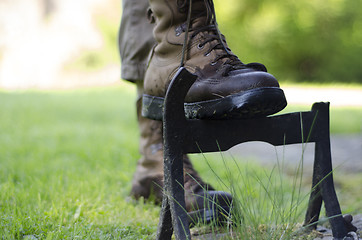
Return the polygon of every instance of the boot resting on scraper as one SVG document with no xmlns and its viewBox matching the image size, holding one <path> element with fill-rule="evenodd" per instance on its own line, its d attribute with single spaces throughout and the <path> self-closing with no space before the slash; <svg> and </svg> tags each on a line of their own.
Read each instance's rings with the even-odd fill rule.
<svg viewBox="0 0 362 240">
<path fill-rule="evenodd" d="M 146 117 L 158 120 L 162 119 L 160 108 L 163 104 L 165 94 L 168 86 L 175 73 L 181 65 L 198 77 L 190 89 L 185 99 L 185 111 L 188 118 L 212 119 L 235 118 L 250 118 L 271 115 L 283 109 L 287 104 L 283 91 L 279 88 L 279 84 L 275 77 L 268 73 L 265 66 L 259 63 L 244 64 L 231 51 L 228 47 L 224 37 L 218 30 L 212 1 L 206 0 L 193 0 L 188 24 L 189 1 L 174 1 L 150 0 L 152 13 L 151 17 L 155 23 L 154 34 L 157 44 L 153 49 L 145 77 L 142 114 Z M 187 47 L 183 48 L 184 42 L 187 42 Z"/>
</svg>

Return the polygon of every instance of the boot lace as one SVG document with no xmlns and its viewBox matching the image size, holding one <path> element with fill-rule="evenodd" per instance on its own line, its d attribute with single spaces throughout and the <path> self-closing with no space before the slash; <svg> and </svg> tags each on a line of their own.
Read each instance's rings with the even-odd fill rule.
<svg viewBox="0 0 362 240">
<path fill-rule="evenodd" d="M 217 24 L 215 11 L 213 1 L 211 0 L 194 0 L 197 1 L 204 1 L 206 8 L 206 10 L 199 13 L 193 12 L 192 7 L 193 0 L 178 0 L 177 2 L 179 10 L 183 13 L 188 8 L 187 22 L 181 26 L 182 29 L 185 33 L 184 43 L 183 45 L 181 62 L 180 67 L 184 66 L 186 55 L 186 50 L 188 45 L 188 41 L 192 39 L 202 32 L 204 33 L 204 40 L 198 45 L 201 49 L 206 43 L 211 43 L 209 48 L 204 55 L 210 54 L 213 50 L 223 50 L 218 52 L 216 57 L 211 64 L 214 65 L 220 60 L 226 59 L 223 63 L 225 69 L 222 75 L 226 75 L 233 70 L 246 68 L 246 65 L 240 61 L 238 57 L 232 53 L 230 49 L 227 47 L 225 37 L 220 32 Z M 196 27 L 194 30 L 192 27 L 192 22 L 196 19 L 200 17 L 205 15 L 205 11 L 206 11 L 206 14 L 208 25 Z M 189 33 L 192 33 L 190 37 L 189 39 Z M 196 17 L 191 17 L 193 15 Z"/>
</svg>

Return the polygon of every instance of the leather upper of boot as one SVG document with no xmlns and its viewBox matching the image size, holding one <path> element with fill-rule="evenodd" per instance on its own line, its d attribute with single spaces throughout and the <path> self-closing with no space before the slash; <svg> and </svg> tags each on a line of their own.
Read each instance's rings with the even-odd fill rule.
<svg viewBox="0 0 362 240">
<path fill-rule="evenodd" d="M 234 55 L 228 47 L 224 37 L 221 34 L 221 39 L 203 0 L 194 0 L 192 8 L 192 13 L 191 22 L 188 34 L 188 44 L 185 59 L 184 67 L 191 72 L 197 75 L 198 78 L 189 91 L 185 100 L 187 102 L 195 102 L 220 98 L 233 94 L 255 88 L 264 87 L 279 87 L 278 81 L 272 75 L 268 73 L 264 65 L 258 63 L 246 64 L 242 63 L 236 55 Z M 145 93 L 149 95 L 164 97 L 169 83 L 180 65 L 182 54 L 182 49 L 187 28 L 187 10 L 180 8 L 176 0 L 168 0 L 164 1 L 156 0 L 151 0 L 150 5 L 153 12 L 156 24 L 154 31 L 154 35 L 158 43 L 153 50 L 145 78 Z"/>
</svg>

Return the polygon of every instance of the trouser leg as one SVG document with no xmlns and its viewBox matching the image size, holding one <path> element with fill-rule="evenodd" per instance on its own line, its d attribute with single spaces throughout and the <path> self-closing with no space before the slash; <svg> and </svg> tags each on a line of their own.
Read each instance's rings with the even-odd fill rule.
<svg viewBox="0 0 362 240">
<path fill-rule="evenodd" d="M 138 125 L 140 130 L 140 136 L 139 149 L 142 157 L 138 161 L 132 184 L 131 195 L 137 198 L 142 197 L 148 198 L 152 192 L 156 194 L 156 199 L 162 199 L 162 193 L 157 185 L 162 185 L 163 173 L 162 135 L 162 123 L 157 121 L 146 119 L 141 116 L 143 85 L 144 76 L 146 69 L 148 56 L 151 49 L 155 43 L 152 33 L 153 25 L 147 20 L 147 10 L 149 6 L 148 0 L 123 0 L 122 5 L 123 9 L 118 39 L 119 43 L 119 49 L 121 60 L 121 75 L 123 79 L 136 83 L 138 96 L 136 104 Z"/>
<path fill-rule="evenodd" d="M 152 32 L 153 26 L 147 18 L 148 0 L 123 0 L 122 3 L 123 10 L 119 32 L 119 50 L 121 58 L 121 74 L 123 79 L 131 81 L 143 81 L 149 53 L 155 43 Z"/>
</svg>

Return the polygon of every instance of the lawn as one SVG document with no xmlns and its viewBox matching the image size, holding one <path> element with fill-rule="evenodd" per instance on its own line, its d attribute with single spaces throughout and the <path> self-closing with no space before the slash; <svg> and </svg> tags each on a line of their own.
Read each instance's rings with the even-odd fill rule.
<svg viewBox="0 0 362 240">
<path fill-rule="evenodd" d="M 0 91 L 0 232 L 2 239 L 154 239 L 158 221 L 159 208 L 150 203 L 137 202 L 129 198 L 130 182 L 138 157 L 138 131 L 134 106 L 135 100 L 135 89 L 129 84 L 123 83 L 118 86 L 72 90 L 52 91 Z M 306 193 L 302 185 L 301 195 L 295 189 L 299 187 L 299 178 L 295 177 L 291 184 L 285 184 L 287 176 L 279 173 L 279 167 L 272 172 L 256 164 L 239 162 L 236 168 L 233 158 L 226 158 L 222 161 L 216 161 L 215 156 L 200 156 L 193 156 L 196 167 L 202 175 L 220 188 L 232 191 L 239 197 L 241 202 L 250 202 L 248 206 L 239 205 L 246 218 L 252 218 L 251 223 L 264 224 L 268 230 L 276 217 L 266 219 L 265 214 L 273 208 L 290 215 L 290 212 L 283 210 L 284 205 L 273 205 L 276 201 L 287 202 L 293 197 L 295 202 L 302 201 Z M 332 131 L 339 133 L 358 132 L 358 123 L 344 124 L 332 121 Z M 362 119 L 360 109 L 339 109 L 333 112 L 339 119 L 348 118 Z M 302 221 L 305 201 L 297 211 L 292 213 L 296 217 L 289 221 Z M 263 192 L 265 188 L 275 195 L 268 204 Z M 240 180 L 247 191 L 237 189 Z M 352 212 L 354 206 L 360 206 L 360 201 L 349 207 Z M 217 172 L 210 171 L 209 161 L 212 166 Z M 354 192 L 358 185 L 349 190 Z M 255 199 L 265 199 L 256 203 Z M 248 176 L 255 176 L 252 181 Z M 284 183 L 279 185 L 273 182 Z"/>
</svg>

